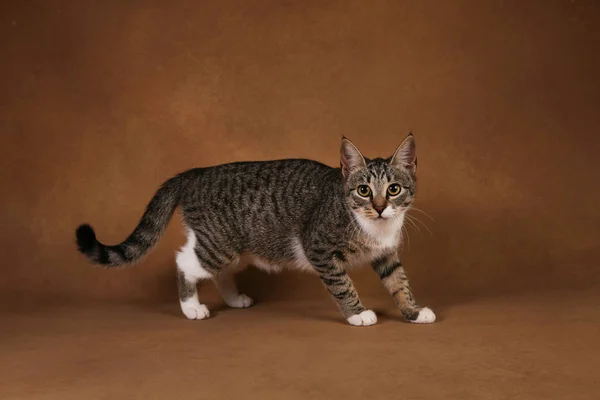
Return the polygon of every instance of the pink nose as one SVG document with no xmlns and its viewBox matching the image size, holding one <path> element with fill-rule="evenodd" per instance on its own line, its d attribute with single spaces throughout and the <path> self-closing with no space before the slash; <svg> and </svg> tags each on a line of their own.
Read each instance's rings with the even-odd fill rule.
<svg viewBox="0 0 600 400">
<path fill-rule="evenodd" d="M 385 208 L 386 207 L 381 207 L 375 206 L 377 207 L 374 207 L 378 214 L 381 215 L 383 212 Z"/>
</svg>

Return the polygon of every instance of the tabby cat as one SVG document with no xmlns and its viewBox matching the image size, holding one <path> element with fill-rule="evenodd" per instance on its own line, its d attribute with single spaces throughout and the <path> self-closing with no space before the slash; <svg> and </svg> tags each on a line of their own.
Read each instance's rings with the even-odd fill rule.
<svg viewBox="0 0 600 400">
<path fill-rule="evenodd" d="M 188 319 L 206 319 L 210 311 L 199 300 L 196 286 L 199 280 L 212 279 L 227 305 L 237 308 L 250 307 L 254 300 L 238 292 L 234 279 L 235 273 L 249 264 L 268 271 L 280 271 L 283 267 L 311 271 L 318 275 L 349 324 L 357 326 L 373 325 L 378 321 L 375 313 L 363 305 L 346 270 L 353 264 L 369 262 L 409 322 L 434 323 L 435 315 L 430 309 L 416 304 L 398 254 L 401 243 L 404 218 L 415 197 L 417 163 L 414 137 L 410 133 L 391 157 L 370 159 L 364 157 L 350 140 L 343 138 L 341 144 L 341 168 L 333 168 L 312 160 L 294 159 L 254 162 L 239 162 L 204 168 L 195 168 L 175 176 L 165 182 L 150 201 L 137 227 L 123 243 L 116 245 L 104 245 L 97 240 L 93 229 L 85 223 L 76 230 L 78 249 L 96 264 L 113 267 L 136 262 L 155 245 L 179 205 L 187 232 L 187 241 L 176 257 L 178 286 L 181 309 Z"/>
</svg>

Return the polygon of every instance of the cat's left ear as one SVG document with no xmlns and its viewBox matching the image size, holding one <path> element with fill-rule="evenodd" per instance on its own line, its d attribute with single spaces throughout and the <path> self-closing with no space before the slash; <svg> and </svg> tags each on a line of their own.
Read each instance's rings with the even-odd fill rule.
<svg viewBox="0 0 600 400">
<path fill-rule="evenodd" d="M 412 173 L 416 172 L 417 162 L 416 151 L 416 147 L 414 137 L 412 133 L 409 133 L 405 139 L 400 145 L 395 152 L 390 162 L 391 165 L 398 167 L 402 167 L 414 172 Z"/>
</svg>

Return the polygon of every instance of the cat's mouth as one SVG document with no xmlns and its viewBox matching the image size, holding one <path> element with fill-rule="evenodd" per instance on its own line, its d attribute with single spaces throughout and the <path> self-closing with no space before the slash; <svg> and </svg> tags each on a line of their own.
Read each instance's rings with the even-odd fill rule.
<svg viewBox="0 0 600 400">
<path fill-rule="evenodd" d="M 379 215 L 372 215 L 370 218 L 373 220 L 381 222 L 389 220 L 390 218 L 389 216 Z"/>
</svg>

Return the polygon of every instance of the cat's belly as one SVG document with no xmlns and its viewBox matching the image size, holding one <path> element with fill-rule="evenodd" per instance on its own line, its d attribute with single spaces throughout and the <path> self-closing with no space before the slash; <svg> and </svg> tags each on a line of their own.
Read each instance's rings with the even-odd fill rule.
<svg viewBox="0 0 600 400">
<path fill-rule="evenodd" d="M 315 272 L 315 271 L 311 264 L 306 261 L 294 259 L 277 261 L 270 261 L 258 255 L 250 253 L 245 253 L 240 256 L 240 266 L 245 267 L 252 266 L 269 273 L 278 273 L 285 269 L 289 269 L 310 272 Z"/>
<path fill-rule="evenodd" d="M 259 256 L 248 252 L 241 255 L 240 260 L 240 266 L 244 268 L 249 266 L 253 266 L 264 271 L 271 273 L 278 273 L 282 271 L 282 266 L 278 264 L 274 263 Z"/>
<path fill-rule="evenodd" d="M 288 252 L 289 256 L 277 261 L 267 259 L 267 258 L 251 252 L 245 252 L 240 255 L 240 264 L 244 267 L 252 265 L 259 269 L 263 270 L 270 273 L 278 273 L 284 269 L 290 269 L 308 272 L 316 272 L 308 260 L 299 239 L 291 239 L 291 247 Z"/>
</svg>

